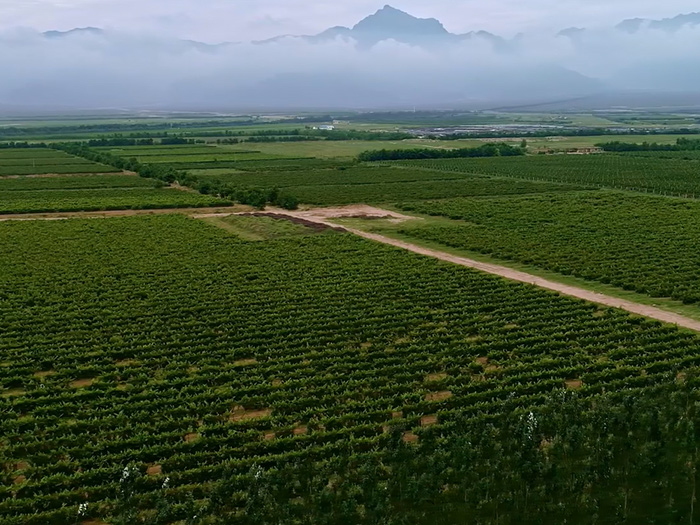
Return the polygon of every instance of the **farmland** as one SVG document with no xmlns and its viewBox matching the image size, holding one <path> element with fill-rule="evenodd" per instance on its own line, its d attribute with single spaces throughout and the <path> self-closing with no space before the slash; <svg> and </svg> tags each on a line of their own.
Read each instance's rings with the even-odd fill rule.
<svg viewBox="0 0 700 525">
<path fill-rule="evenodd" d="M 407 203 L 399 206 L 404 210 L 447 217 L 453 221 L 403 231 L 410 236 L 536 266 L 566 275 L 572 275 L 657 297 L 670 297 L 690 303 L 700 302 L 699 273 L 700 261 L 693 246 L 697 245 L 700 226 L 700 205 L 697 201 L 610 192 L 563 194 L 485 199 L 451 199 L 439 201 Z"/>
<path fill-rule="evenodd" d="M 86 211 L 133 209 L 179 208 L 218 206 L 230 206 L 230 201 L 172 189 L 128 188 L 94 189 L 10 191 L 0 194 L 0 214 L 22 213 Z"/>
<path fill-rule="evenodd" d="M 522 156 L 365 163 L 355 156 L 368 149 L 483 147 L 484 141 L 299 139 L 290 124 L 250 126 L 250 135 L 240 134 L 231 121 L 227 142 L 214 145 L 215 127 L 181 125 L 193 133 L 211 133 L 196 141 L 157 123 L 166 135 L 155 139 L 136 127 L 133 136 L 104 135 L 90 144 L 57 143 L 0 149 L 0 241 L 0 523 L 11 525 L 353 524 L 376 525 L 455 523 L 506 525 L 539 523 L 616 524 L 698 523 L 694 489 L 698 470 L 700 341 L 693 324 L 677 327 L 531 286 L 537 271 L 590 291 L 601 285 L 610 299 L 646 300 L 700 321 L 699 197 L 696 160 L 636 155 L 524 155 L 518 139 L 509 141 Z M 424 247 L 534 272 L 517 282 L 378 243 L 376 232 Z M 602 141 L 602 137 L 568 137 L 562 141 Z M 98 138 L 74 125 L 70 133 Z"/>
<path fill-rule="evenodd" d="M 186 513 L 187 494 L 197 487 L 196 509 L 215 500 L 209 512 L 232 521 L 254 496 L 255 464 L 266 471 L 297 461 L 327 462 L 345 449 L 372 456 L 388 448 L 393 439 L 388 424 L 409 442 L 451 435 L 467 423 L 506 412 L 525 413 L 552 393 L 574 387 L 584 396 L 607 390 L 644 389 L 699 362 L 700 339 L 667 327 L 413 255 L 337 233 L 249 242 L 190 218 L 165 216 L 121 219 L 0 224 L 6 248 L 0 256 L 2 304 L 2 398 L 2 457 L 6 467 L 0 512 L 5 523 L 73 523 L 78 505 L 88 500 L 90 516 L 143 520 L 167 477 L 167 495 L 176 515 Z M 140 477 L 125 502 L 118 488 L 126 466 Z"/>
<path fill-rule="evenodd" d="M 0 177 L 10 175 L 48 174 L 99 173 L 119 172 L 120 170 L 113 167 L 87 161 L 79 157 L 72 156 L 60 151 L 36 149 L 0 149 Z"/>
<path fill-rule="evenodd" d="M 524 159 L 508 158 L 426 160 L 412 161 L 401 161 L 402 165 L 437 170 L 452 171 L 531 180 L 551 181 L 591 185 L 602 187 L 682 196 L 695 195 L 700 196 L 700 180 L 697 176 L 699 164 L 683 160 L 606 154 L 602 155 L 581 156 L 571 155 L 533 156 Z"/>
</svg>

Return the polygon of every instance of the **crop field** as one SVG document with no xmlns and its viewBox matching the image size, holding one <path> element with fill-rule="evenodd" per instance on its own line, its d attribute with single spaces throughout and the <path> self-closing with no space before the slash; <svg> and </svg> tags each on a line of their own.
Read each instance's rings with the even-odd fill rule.
<svg viewBox="0 0 700 525">
<path fill-rule="evenodd" d="M 169 188 L 144 188 L 107 188 L 56 190 L 8 191 L 0 194 L 0 214 L 51 212 L 92 211 L 132 209 L 182 208 L 216 206 L 231 206 L 231 201 Z"/>
<path fill-rule="evenodd" d="M 515 197 L 460 199 L 400 204 L 402 210 L 447 217 L 455 222 L 412 227 L 401 232 L 412 237 L 536 266 L 563 274 L 601 282 L 655 297 L 669 297 L 689 303 L 700 302 L 700 252 L 695 248 L 700 242 L 700 203 L 689 200 L 601 191 Z"/>
<path fill-rule="evenodd" d="M 359 203 L 392 203 L 412 199 L 430 199 L 466 196 L 539 193 L 577 190 L 585 187 L 566 184 L 498 179 L 461 173 L 453 173 L 414 169 L 397 168 L 389 166 L 370 166 L 360 165 L 333 169 L 257 172 L 219 172 L 215 175 L 208 175 L 206 170 L 194 172 L 197 180 L 230 187 L 243 188 L 249 187 L 278 188 L 296 197 L 301 203 L 319 205 L 333 205 Z"/>
<path fill-rule="evenodd" d="M 60 151 L 34 148 L 26 149 L 0 149 L 0 177 L 8 175 L 53 174 L 106 173 L 122 171 L 113 167 L 91 162 L 79 157 L 72 156 Z"/>
<path fill-rule="evenodd" d="M 177 167 L 181 164 L 190 165 L 200 163 L 227 163 L 243 161 L 294 160 L 283 157 L 276 156 L 258 153 L 233 153 L 222 151 L 221 149 L 209 148 L 216 151 L 206 153 L 183 155 L 182 154 L 170 155 L 165 154 L 161 155 L 155 155 L 135 156 L 139 162 L 165 164 L 172 164 Z"/>
<path fill-rule="evenodd" d="M 90 503 L 81 518 L 154 522 L 153 509 L 160 496 L 180 505 L 180 517 L 189 503 L 230 524 L 245 519 L 262 473 L 298 461 L 322 465 L 347 450 L 358 456 L 384 454 L 397 434 L 404 442 L 432 442 L 458 433 L 464 420 L 486 423 L 498 413 L 525 414 L 552 393 L 576 389 L 582 397 L 610 390 L 644 389 L 700 363 L 700 339 L 669 327 L 362 240 L 343 233 L 288 237 L 253 243 L 196 220 L 174 215 L 95 220 L 2 223 L 0 229 L 4 247 L 0 254 L 0 401 L 1 521 L 9 525 L 73 524 L 81 504 Z"/>
<path fill-rule="evenodd" d="M 315 169 L 335 168 L 339 166 L 349 165 L 349 163 L 322 159 L 308 158 L 287 158 L 271 159 L 260 158 L 257 160 L 212 160 L 204 162 L 185 162 L 169 163 L 175 168 L 181 170 L 191 170 L 212 169 L 231 168 L 235 170 L 252 171 L 276 171 L 280 170 L 291 171 Z"/>
<path fill-rule="evenodd" d="M 458 196 L 484 196 L 541 193 L 561 191 L 569 191 L 577 187 L 524 181 L 511 181 L 491 179 L 486 177 L 468 177 L 455 180 L 437 180 L 366 184 L 330 185 L 311 185 L 286 188 L 286 191 L 295 196 L 302 203 L 317 205 L 338 205 L 362 202 L 375 204 L 392 203 L 415 199 L 440 199 Z"/>
<path fill-rule="evenodd" d="M 438 170 L 453 171 L 522 179 L 552 181 L 591 185 L 610 188 L 682 196 L 693 196 L 700 197 L 700 181 L 697 163 L 679 160 L 605 154 L 584 156 L 574 155 L 534 156 L 522 158 L 450 159 L 408 161 L 401 161 L 402 165 Z"/>
<path fill-rule="evenodd" d="M 6 191 L 31 190 L 61 190 L 84 189 L 121 188 L 154 188 L 163 186 L 163 182 L 152 179 L 147 179 L 132 175 L 106 175 L 63 176 L 57 177 L 12 177 L 0 178 L 0 192 Z"/>
<path fill-rule="evenodd" d="M 622 152 L 617 154 L 624 156 L 641 157 L 661 159 L 689 160 L 700 161 L 700 151 L 694 150 L 696 151 L 651 151 L 629 152 Z"/>
</svg>

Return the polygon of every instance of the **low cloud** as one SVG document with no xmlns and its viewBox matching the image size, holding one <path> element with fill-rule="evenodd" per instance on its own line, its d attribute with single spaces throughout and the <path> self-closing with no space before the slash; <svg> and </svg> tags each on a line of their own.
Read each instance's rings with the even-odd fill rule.
<svg viewBox="0 0 700 525">
<path fill-rule="evenodd" d="M 579 96 L 616 89 L 654 89 L 698 91 L 700 27 L 687 27 L 675 33 L 649 29 L 633 35 L 613 29 L 592 30 L 569 37 L 537 34 L 522 37 L 502 47 L 482 38 L 426 49 L 386 40 L 368 50 L 359 48 L 353 41 L 341 38 L 321 44 L 290 37 L 266 45 L 240 44 L 212 47 L 161 36 L 145 36 L 140 32 L 109 31 L 102 34 L 76 34 L 53 39 L 31 30 L 10 30 L 0 34 L 0 67 L 4 73 L 0 89 L 0 108 L 123 108 L 240 109 L 252 108 L 269 109 L 325 107 L 343 108 L 420 107 L 477 107 Z"/>
</svg>

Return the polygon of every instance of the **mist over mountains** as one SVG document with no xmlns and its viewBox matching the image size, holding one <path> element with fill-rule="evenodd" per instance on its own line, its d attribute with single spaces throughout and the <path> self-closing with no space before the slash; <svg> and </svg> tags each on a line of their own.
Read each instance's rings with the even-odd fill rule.
<svg viewBox="0 0 700 525">
<path fill-rule="evenodd" d="M 510 39 L 479 30 L 463 34 L 451 34 L 436 18 L 420 19 L 388 5 L 351 27 L 335 26 L 316 35 L 286 35 L 263 41 L 214 44 L 87 27 L 64 32 L 20 29 L 0 33 L 0 66 L 5 73 L 0 88 L 0 109 L 45 108 L 131 108 L 219 110 L 250 109 L 268 110 L 291 109 L 466 108 L 476 109 L 501 106 L 534 104 L 606 96 L 621 92 L 648 93 L 655 103 L 672 106 L 678 100 L 695 100 L 687 94 L 700 93 L 700 12 L 662 20 L 629 19 L 602 29 L 570 28 L 551 34 L 522 34 Z"/>
</svg>

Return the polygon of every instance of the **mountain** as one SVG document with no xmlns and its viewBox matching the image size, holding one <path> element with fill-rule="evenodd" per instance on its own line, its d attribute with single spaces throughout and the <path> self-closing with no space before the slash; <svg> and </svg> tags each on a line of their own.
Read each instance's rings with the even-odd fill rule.
<svg viewBox="0 0 700 525">
<path fill-rule="evenodd" d="M 675 17 L 658 20 L 651 20 L 638 18 L 625 20 L 616 26 L 617 29 L 628 33 L 633 34 L 645 29 L 661 30 L 673 33 L 689 26 L 691 27 L 700 25 L 700 12 L 694 13 L 682 14 Z"/>
<path fill-rule="evenodd" d="M 96 36 L 100 36 L 104 35 L 104 31 L 101 29 L 93 27 L 87 27 L 83 28 L 76 28 L 66 31 L 48 31 L 43 33 L 44 36 L 48 38 L 63 38 L 68 37 L 85 35 Z"/>
<path fill-rule="evenodd" d="M 506 41 L 497 35 L 484 31 L 475 31 L 460 35 L 451 33 L 446 29 L 441 22 L 433 18 L 418 18 L 389 5 L 386 5 L 375 13 L 363 19 L 351 28 L 342 26 L 335 26 L 315 35 L 298 36 L 292 35 L 284 35 L 253 43 L 261 45 L 277 42 L 290 38 L 299 38 L 311 43 L 323 43 L 337 39 L 354 40 L 360 48 L 369 49 L 381 42 L 390 40 L 414 46 L 429 48 L 435 48 L 443 45 L 478 39 L 482 39 L 501 49 L 505 49 Z"/>
</svg>

